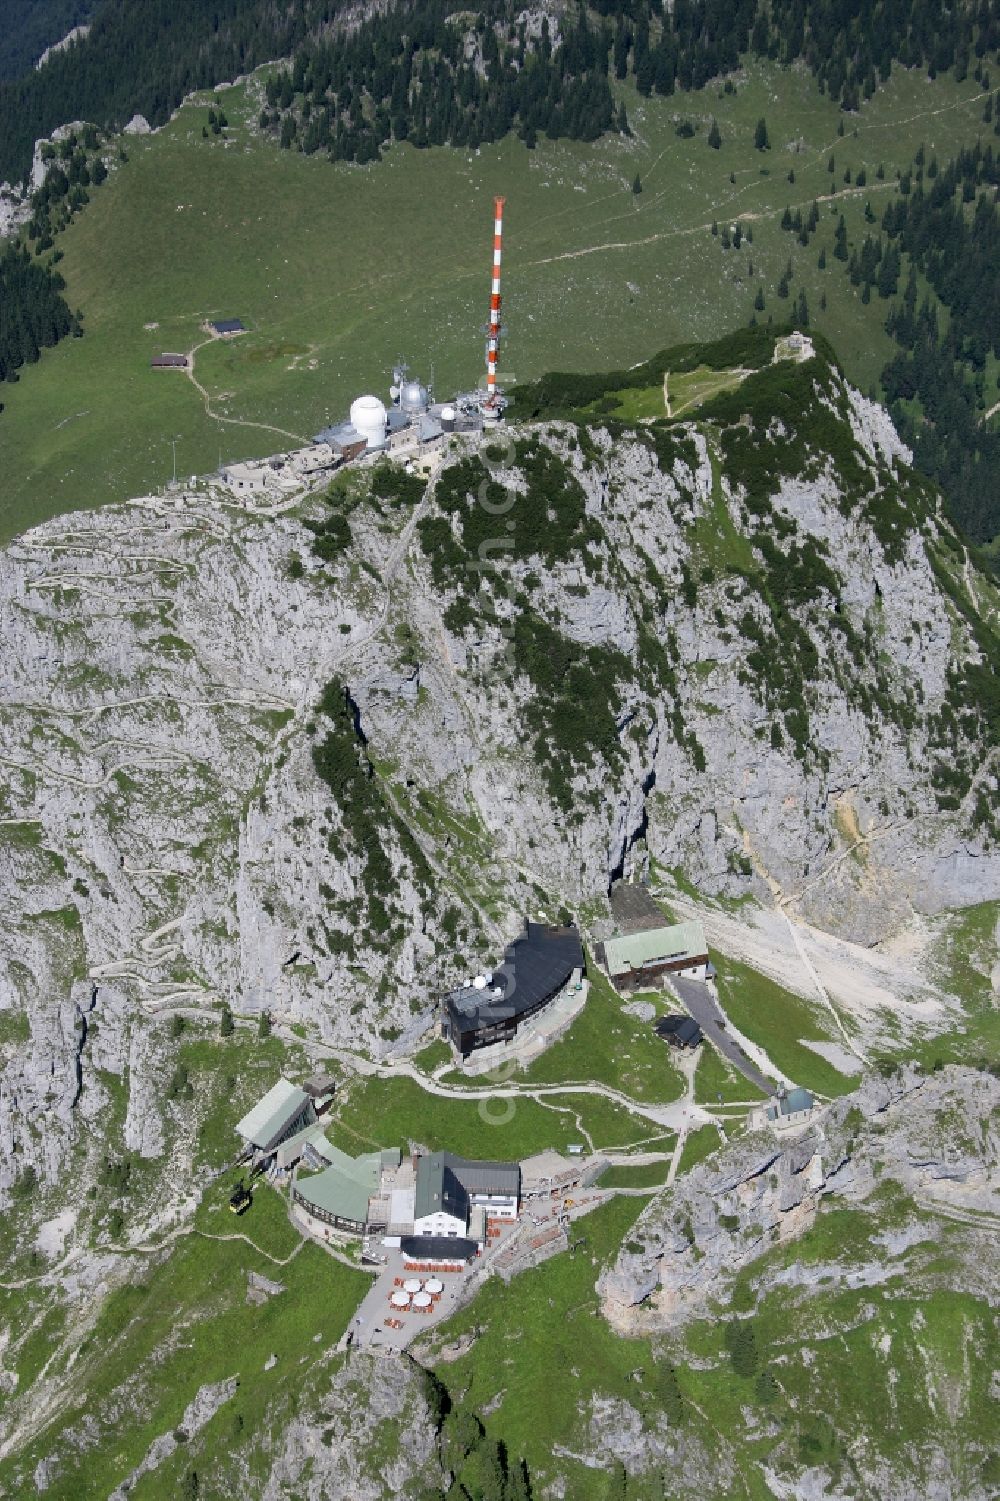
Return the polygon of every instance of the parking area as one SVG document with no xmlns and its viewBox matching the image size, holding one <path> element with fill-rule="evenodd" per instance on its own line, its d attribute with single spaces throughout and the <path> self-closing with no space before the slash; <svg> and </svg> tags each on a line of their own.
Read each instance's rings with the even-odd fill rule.
<svg viewBox="0 0 1000 1501">
<path fill-rule="evenodd" d="M 773 1095 L 776 1087 L 747 1056 L 726 1028 L 726 1019 L 712 987 L 706 983 L 671 975 L 671 984 L 690 1014 L 723 1055 L 745 1077 L 767 1096 Z"/>
</svg>

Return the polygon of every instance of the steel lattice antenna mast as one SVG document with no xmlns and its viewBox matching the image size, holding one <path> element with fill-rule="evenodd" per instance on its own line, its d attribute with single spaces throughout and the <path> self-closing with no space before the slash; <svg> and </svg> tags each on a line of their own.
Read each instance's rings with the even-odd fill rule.
<svg viewBox="0 0 1000 1501">
<path fill-rule="evenodd" d="M 500 282 L 502 242 L 502 216 L 505 199 L 499 196 L 494 199 L 495 214 L 493 263 L 489 321 L 487 339 L 487 395 L 485 407 L 492 414 L 496 414 L 498 403 L 496 380 L 496 371 L 501 332 L 501 305 Z"/>
</svg>

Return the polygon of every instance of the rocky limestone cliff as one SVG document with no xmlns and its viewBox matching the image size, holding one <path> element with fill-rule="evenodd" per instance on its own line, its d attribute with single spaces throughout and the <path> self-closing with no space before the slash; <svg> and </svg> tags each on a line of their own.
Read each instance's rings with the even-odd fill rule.
<svg viewBox="0 0 1000 1501">
<path fill-rule="evenodd" d="M 583 430 L 561 423 L 458 442 L 416 508 L 368 495 L 364 473 L 319 499 L 255 516 L 216 489 L 140 501 L 46 523 L 0 553 L 0 628 L 6 648 L 0 720 L 0 1137 L 0 1188 L 30 1164 L 51 1182 L 83 1122 L 99 1117 L 108 1069 L 130 1090 L 125 1129 L 130 1149 L 154 1156 L 161 1148 L 156 1060 L 164 1017 L 179 1009 L 268 1011 L 331 1043 L 402 1051 L 423 1032 L 440 989 L 494 957 L 526 913 L 570 907 L 600 926 L 609 880 L 654 859 L 720 896 L 790 897 L 811 922 L 872 942 L 907 914 L 983 900 L 1000 892 L 1000 860 L 991 825 L 997 778 L 975 693 L 995 594 L 971 565 L 885 417 L 817 358 L 801 367 L 802 391 L 781 416 L 747 393 L 751 415 L 732 422 Z M 336 511 L 349 518 L 347 548 L 318 556 L 314 533 Z M 941 765 L 963 781 L 942 794 Z"/>
<path fill-rule="evenodd" d="M 418 1493 L 421 1488 L 443 1491 L 449 1479 L 440 1458 L 435 1414 L 429 1408 L 422 1372 L 408 1361 L 354 1354 L 348 1363 L 339 1367 L 328 1382 L 312 1381 L 309 1409 L 276 1426 L 273 1434 L 268 1479 L 261 1493 L 262 1501 L 290 1501 L 293 1496 L 312 1501 L 350 1495 L 354 1501 L 378 1501 L 384 1497 Z"/>
<path fill-rule="evenodd" d="M 764 1130 L 736 1141 L 682 1178 L 671 1191 L 656 1198 L 638 1219 L 613 1268 L 602 1275 L 600 1287 L 605 1315 L 623 1332 L 675 1329 L 707 1311 L 709 1299 L 727 1298 L 740 1273 L 774 1247 L 795 1242 L 812 1224 L 822 1200 L 854 1205 L 898 1189 L 911 1201 L 963 1219 L 969 1227 L 960 1283 L 965 1290 L 989 1298 L 996 1275 L 995 1217 L 1000 1209 L 1000 1081 L 990 1074 L 949 1066 L 928 1076 L 908 1067 L 887 1079 L 867 1075 L 859 1089 L 822 1109 L 814 1123 L 786 1136 Z M 763 1290 L 779 1285 L 805 1290 L 849 1276 L 849 1286 L 877 1286 L 899 1272 L 891 1263 L 916 1241 L 928 1239 L 925 1225 L 909 1214 L 903 1223 L 888 1229 L 866 1264 L 838 1267 L 827 1262 L 764 1272 L 757 1285 Z"/>
</svg>

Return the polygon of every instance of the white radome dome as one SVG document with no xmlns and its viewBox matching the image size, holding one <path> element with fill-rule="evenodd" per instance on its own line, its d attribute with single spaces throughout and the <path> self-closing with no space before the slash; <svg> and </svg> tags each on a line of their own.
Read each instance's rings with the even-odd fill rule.
<svg viewBox="0 0 1000 1501">
<path fill-rule="evenodd" d="M 350 422 L 365 439 L 369 450 L 382 448 L 385 444 L 387 415 L 386 409 L 381 400 L 369 393 L 355 399 L 350 408 Z"/>
</svg>

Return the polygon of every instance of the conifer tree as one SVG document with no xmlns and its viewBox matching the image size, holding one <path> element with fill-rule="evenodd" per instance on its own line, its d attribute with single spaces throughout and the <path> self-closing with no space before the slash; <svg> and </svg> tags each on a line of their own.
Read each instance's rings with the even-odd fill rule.
<svg viewBox="0 0 1000 1501">
<path fill-rule="evenodd" d="M 835 235 L 834 252 L 835 258 L 847 263 L 848 257 L 847 232 L 844 216 L 840 215 Z"/>
</svg>

